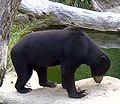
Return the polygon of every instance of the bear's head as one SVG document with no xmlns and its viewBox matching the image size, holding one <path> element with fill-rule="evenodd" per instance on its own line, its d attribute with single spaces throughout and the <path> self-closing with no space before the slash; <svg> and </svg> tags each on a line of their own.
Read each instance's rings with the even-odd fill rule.
<svg viewBox="0 0 120 104">
<path fill-rule="evenodd" d="M 85 60 L 87 65 L 90 66 L 91 70 L 91 73 L 95 81 L 95 82 L 100 83 L 101 82 L 103 77 L 110 67 L 110 60 L 107 54 L 100 49 L 99 46 L 97 46 L 95 42 L 88 37 L 87 39 L 88 41 L 88 48 L 87 53 L 85 58 L 87 59 Z"/>
<path fill-rule="evenodd" d="M 110 67 L 110 60 L 106 54 L 103 54 L 98 57 L 98 61 L 94 64 L 93 63 L 90 67 L 91 69 L 91 73 L 95 81 L 95 82 L 100 83 L 101 82 L 103 77 Z"/>
</svg>

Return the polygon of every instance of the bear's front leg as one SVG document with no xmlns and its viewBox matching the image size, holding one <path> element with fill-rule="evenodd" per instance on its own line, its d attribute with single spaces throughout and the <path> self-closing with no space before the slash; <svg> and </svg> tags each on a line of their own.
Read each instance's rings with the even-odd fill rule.
<svg viewBox="0 0 120 104">
<path fill-rule="evenodd" d="M 67 90 L 68 94 L 69 97 L 74 98 L 81 98 L 87 95 L 85 93 L 84 94 L 85 90 L 78 92 L 77 91 L 75 85 L 74 75 L 74 71 L 73 70 L 64 68 L 63 70 L 62 68 L 62 84 L 63 88 L 65 88 Z"/>
</svg>

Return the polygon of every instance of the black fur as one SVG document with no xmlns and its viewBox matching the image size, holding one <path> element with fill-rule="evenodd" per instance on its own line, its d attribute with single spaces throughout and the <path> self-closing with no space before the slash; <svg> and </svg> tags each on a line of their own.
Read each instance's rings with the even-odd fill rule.
<svg viewBox="0 0 120 104">
<path fill-rule="evenodd" d="M 30 78 L 32 74 L 33 68 L 37 73 L 39 78 L 39 82 L 41 86 L 51 87 L 55 87 L 55 84 L 47 80 L 47 69 L 49 66 L 60 65 L 61 67 L 62 83 L 63 87 L 67 90 L 69 97 L 78 98 L 85 96 L 84 91 L 78 92 L 77 91 L 75 85 L 74 74 L 77 68 L 82 64 L 86 64 L 90 66 L 92 75 L 99 76 L 100 76 L 104 75 L 109 68 L 110 66 L 110 61 L 107 55 L 89 38 L 85 33 L 80 30 L 80 28 L 74 27 L 69 27 L 62 30 L 52 30 L 42 31 L 31 33 L 26 36 L 20 41 L 15 45 L 11 51 L 11 55 L 12 61 L 16 71 L 18 78 L 15 86 L 18 92 L 22 93 L 26 93 L 32 90 L 30 88 L 26 88 L 24 87 Z"/>
</svg>

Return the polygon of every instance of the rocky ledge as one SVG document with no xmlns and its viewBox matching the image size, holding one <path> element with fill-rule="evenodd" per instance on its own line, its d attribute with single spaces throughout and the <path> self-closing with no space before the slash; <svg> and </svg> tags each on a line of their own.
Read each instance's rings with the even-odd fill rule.
<svg viewBox="0 0 120 104">
<path fill-rule="evenodd" d="M 120 81 L 119 79 L 107 76 L 104 77 L 101 84 L 96 84 L 92 78 L 85 79 L 77 81 L 76 82 L 76 86 L 78 90 L 86 90 L 87 94 L 88 95 L 83 98 L 79 99 L 68 98 L 67 93 L 64 89 L 63 90 L 60 84 L 58 84 L 56 88 L 44 88 L 39 86 L 36 73 L 34 73 L 31 79 L 28 83 L 27 86 L 32 87 L 33 89 L 33 91 L 29 93 L 25 94 L 21 94 L 16 91 L 14 87 L 14 86 L 16 79 L 16 75 L 13 71 L 12 73 L 7 74 L 4 80 L 3 86 L 0 89 L 0 104 L 120 104 Z"/>
</svg>

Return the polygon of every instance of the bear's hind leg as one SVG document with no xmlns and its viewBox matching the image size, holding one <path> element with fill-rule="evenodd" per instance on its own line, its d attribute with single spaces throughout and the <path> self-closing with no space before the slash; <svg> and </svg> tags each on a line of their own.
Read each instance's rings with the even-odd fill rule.
<svg viewBox="0 0 120 104">
<path fill-rule="evenodd" d="M 29 80 L 32 74 L 32 69 L 29 69 L 29 71 L 28 71 L 28 68 L 25 68 L 26 67 L 22 68 L 22 70 L 21 69 L 18 69 L 16 71 L 18 75 L 18 78 L 14 88 L 15 87 L 19 93 L 20 92 L 20 93 L 26 93 L 32 91 L 32 89 L 31 88 L 27 88 L 25 86 L 28 81 Z M 21 71 L 19 72 L 19 70 Z M 25 69 L 24 68 L 25 68 Z M 23 71 L 22 71 L 23 70 Z"/>
<path fill-rule="evenodd" d="M 28 67 L 26 63 L 24 58 L 25 58 L 23 54 L 22 55 L 21 51 L 16 47 L 12 49 L 11 52 L 11 59 L 14 67 L 17 74 L 17 78 L 18 77 L 16 82 L 15 87 L 16 88 L 18 92 L 22 93 L 26 93 L 31 91 L 33 89 L 29 88 L 25 88 L 25 86 L 27 82 L 30 78 L 32 74 L 32 69 Z"/>
<path fill-rule="evenodd" d="M 41 86 L 48 87 L 55 87 L 56 85 L 56 84 L 50 81 L 48 81 L 47 76 L 47 67 L 38 67 L 40 68 L 36 68 L 36 71 L 38 75 L 39 79 L 39 83 Z"/>
</svg>

